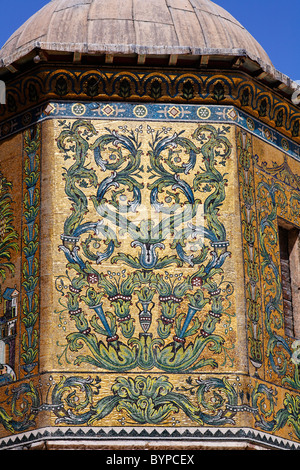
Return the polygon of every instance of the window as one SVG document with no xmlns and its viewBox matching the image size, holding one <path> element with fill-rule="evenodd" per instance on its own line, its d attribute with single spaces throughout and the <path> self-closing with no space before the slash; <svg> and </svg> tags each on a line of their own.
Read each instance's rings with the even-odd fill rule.
<svg viewBox="0 0 300 470">
<path fill-rule="evenodd" d="M 280 254 L 281 274 L 284 320 L 285 332 L 287 336 L 300 338 L 300 242 L 299 229 L 285 221 L 279 220 L 278 226 Z"/>
</svg>

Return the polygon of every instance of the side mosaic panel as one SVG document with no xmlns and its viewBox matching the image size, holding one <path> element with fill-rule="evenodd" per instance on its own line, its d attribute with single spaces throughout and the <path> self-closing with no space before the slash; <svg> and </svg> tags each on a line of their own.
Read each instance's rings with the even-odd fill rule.
<svg viewBox="0 0 300 470">
<path fill-rule="evenodd" d="M 34 373 L 34 369 L 37 365 L 38 335 L 38 324 L 37 320 L 39 313 L 38 307 L 39 297 L 38 289 L 39 265 L 39 181 L 40 171 L 39 164 L 40 126 L 37 125 L 14 137 L 0 143 L 0 223 L 1 229 L 0 244 L 1 248 L 0 259 L 0 359 L 1 366 L 0 385 L 1 406 L 0 410 L 1 422 L 5 435 L 26 430 L 36 425 L 35 417 L 31 405 L 37 405 L 33 383 L 20 381 Z"/>
<path fill-rule="evenodd" d="M 1 281 L 0 288 L 0 362 L 0 385 L 10 383 L 16 379 L 16 342 L 17 328 L 19 324 L 20 310 L 20 288 L 14 277 L 16 273 L 16 263 L 15 254 L 19 249 L 19 235 L 17 231 L 14 216 L 14 209 L 15 201 L 13 198 L 13 184 L 2 172 L 0 166 L 0 277 Z"/>
<path fill-rule="evenodd" d="M 7 106 L 0 106 L 0 117 L 3 121 L 13 117 L 13 122 L 4 122 L 0 127 L 0 135 L 4 136 L 11 132 L 16 124 L 15 116 L 17 111 L 22 111 L 21 121 L 23 126 L 31 125 L 36 118 L 31 111 L 32 107 L 47 100 L 65 100 L 70 102 L 83 101 L 89 101 L 148 102 L 187 104 L 224 105 L 234 106 L 249 113 L 255 118 L 299 142 L 300 132 L 300 115 L 298 107 L 283 99 L 262 85 L 249 79 L 244 75 L 237 72 L 233 73 L 221 74 L 204 70 L 182 73 L 175 70 L 169 73 L 150 70 L 118 70 L 106 68 L 84 70 L 83 68 L 70 70 L 44 67 L 37 66 L 34 75 L 30 77 L 22 76 L 7 85 Z"/>
<path fill-rule="evenodd" d="M 259 253 L 258 238 L 259 239 L 256 215 L 256 201 L 253 162 L 252 136 L 245 131 L 239 129 L 236 134 L 237 150 L 237 156 L 239 168 L 240 197 L 241 203 L 241 219 L 243 240 L 246 305 L 248 340 L 248 352 L 250 363 L 250 367 L 254 370 L 254 374 L 258 376 L 258 372 L 261 368 L 264 362 L 262 313 L 263 309 L 261 294 Z"/>
<path fill-rule="evenodd" d="M 24 133 L 24 164 L 23 195 L 23 229 L 22 234 L 23 238 L 22 259 L 22 286 L 23 290 L 22 307 L 22 326 L 21 351 L 21 366 L 25 377 L 28 373 L 32 373 L 38 364 L 39 318 L 39 280 L 40 274 L 39 269 L 40 233 L 40 176 L 41 126 L 38 125 L 28 129 Z"/>
<path fill-rule="evenodd" d="M 269 397 L 269 403 L 264 412 L 264 427 L 277 434 L 281 428 L 286 429 L 286 435 L 291 438 L 295 435 L 298 440 L 300 436 L 299 419 L 299 344 L 297 339 L 287 335 L 284 325 L 283 294 L 280 259 L 278 220 L 282 218 L 291 223 L 300 226 L 299 186 L 299 163 L 285 154 L 266 145 L 243 130 L 237 130 L 237 136 L 242 224 L 244 252 L 247 309 L 247 322 L 250 374 L 258 379 L 257 383 Z"/>
</svg>

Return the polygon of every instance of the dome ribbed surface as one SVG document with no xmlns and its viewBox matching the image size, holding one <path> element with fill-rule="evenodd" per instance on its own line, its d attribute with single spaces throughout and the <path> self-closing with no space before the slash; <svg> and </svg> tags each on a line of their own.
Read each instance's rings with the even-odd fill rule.
<svg viewBox="0 0 300 470">
<path fill-rule="evenodd" d="M 257 59 L 267 65 L 272 65 L 266 52 L 244 27 L 230 14 L 221 7 L 209 0 L 52 0 L 23 24 L 8 40 L 1 50 L 0 55 L 4 65 L 14 62 L 29 53 L 36 47 L 50 51 L 92 53 L 99 52 L 117 54 L 184 54 L 247 55 L 253 60 Z"/>
</svg>

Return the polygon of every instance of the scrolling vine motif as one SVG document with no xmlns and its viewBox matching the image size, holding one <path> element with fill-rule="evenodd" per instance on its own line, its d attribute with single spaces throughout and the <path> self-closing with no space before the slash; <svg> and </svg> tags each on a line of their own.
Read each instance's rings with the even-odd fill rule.
<svg viewBox="0 0 300 470">
<path fill-rule="evenodd" d="M 297 439 L 300 440 L 299 411 L 299 397 L 286 393 L 282 407 L 276 411 L 277 395 L 276 390 L 258 382 L 246 391 L 238 377 L 233 382 L 224 377 L 210 377 L 205 379 L 188 377 L 181 386 L 175 388 L 166 376 L 147 376 L 139 375 L 133 378 L 120 376 L 116 378 L 111 388 L 111 394 L 100 398 L 100 390 L 102 386 L 100 377 L 62 376 L 55 378 L 50 376 L 47 388 L 41 384 L 23 383 L 7 392 L 5 403 L 10 406 L 10 410 L 3 408 L 3 402 L 0 407 L 0 424 L 11 433 L 23 432 L 36 426 L 36 419 L 40 413 L 51 411 L 56 417 L 56 424 L 72 426 L 96 426 L 115 410 L 121 415 L 120 424 L 132 423 L 156 425 L 163 424 L 177 424 L 179 411 L 185 414 L 190 420 L 198 425 L 217 426 L 236 425 L 237 414 L 246 413 L 251 414 L 257 428 L 267 432 L 274 432 L 287 426 L 292 427 Z"/>
<path fill-rule="evenodd" d="M 64 171 L 65 191 L 72 204 L 72 213 L 65 221 L 60 248 L 68 261 L 66 275 L 57 277 L 56 288 L 60 293 L 61 317 L 68 311 L 78 330 L 67 335 L 66 358 L 68 349 L 76 353 L 86 345 L 89 355 L 78 355 L 75 364 L 85 362 L 110 371 L 127 371 L 137 368 L 148 370 L 154 367 L 167 372 L 192 371 L 206 366 L 217 367 L 219 363 L 211 356 L 223 353 L 224 362 L 233 360 L 223 337 L 215 331 L 222 316 L 226 314 L 228 326 L 233 315 L 230 300 L 233 290 L 232 282 L 226 280 L 222 267 L 228 256 L 226 230 L 218 214 L 224 201 L 227 178 L 219 170 L 231 155 L 231 145 L 226 135 L 230 128 L 199 124 L 189 138 L 184 136 L 185 131 L 171 133 L 171 128 L 162 127 L 156 130 L 149 125 L 131 129 L 126 125 L 112 130 L 107 128 L 99 137 L 91 121 L 77 120 L 72 122 L 60 121 L 61 131 L 57 143 L 66 161 L 71 157 L 76 161 Z M 131 306 L 135 299 L 138 312 L 139 327 L 135 323 Z M 154 331 L 153 312 L 158 303 L 161 309 Z M 122 264 L 122 269 L 115 273 L 107 267 Z M 96 171 L 89 166 L 91 155 L 97 166 Z M 114 310 L 104 311 L 108 299 Z M 210 352 L 209 358 L 203 353 L 208 347 Z M 145 135 L 148 153 L 144 153 Z M 87 311 L 95 313 L 91 319 Z M 87 220 L 92 210 L 95 215 Z M 199 197 L 205 197 L 203 204 Z M 89 197 L 93 205 L 91 211 Z M 158 255 L 162 249 L 164 256 Z"/>
<path fill-rule="evenodd" d="M 266 334 L 268 341 L 266 353 L 270 370 L 283 385 L 287 385 L 296 391 L 300 389 L 298 358 L 299 351 L 298 342 L 284 333 L 284 318 L 282 298 L 282 289 L 280 268 L 278 228 L 278 217 L 283 217 L 298 224 L 299 216 L 299 177 L 293 173 L 286 159 L 280 164 L 274 163 L 269 168 L 264 161 L 260 166 L 256 155 L 256 166 L 259 179 L 257 186 L 257 192 L 259 208 L 258 227 L 261 261 L 261 273 L 264 280 L 264 322 Z M 291 395 L 288 399 L 297 409 L 299 396 L 294 399 Z"/>
</svg>

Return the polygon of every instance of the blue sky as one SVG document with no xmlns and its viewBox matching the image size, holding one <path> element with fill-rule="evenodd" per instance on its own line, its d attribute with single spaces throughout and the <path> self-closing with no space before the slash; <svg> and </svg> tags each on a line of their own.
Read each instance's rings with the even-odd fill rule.
<svg viewBox="0 0 300 470">
<path fill-rule="evenodd" d="M 269 55 L 276 69 L 287 75 L 294 80 L 300 80 L 300 0 L 215 0 L 215 2 L 231 13 L 260 43 Z M 33 14 L 45 5 L 50 0 L 0 0 L 1 4 L 0 15 L 0 46 L 2 46 L 12 33 L 28 19 Z"/>
</svg>

